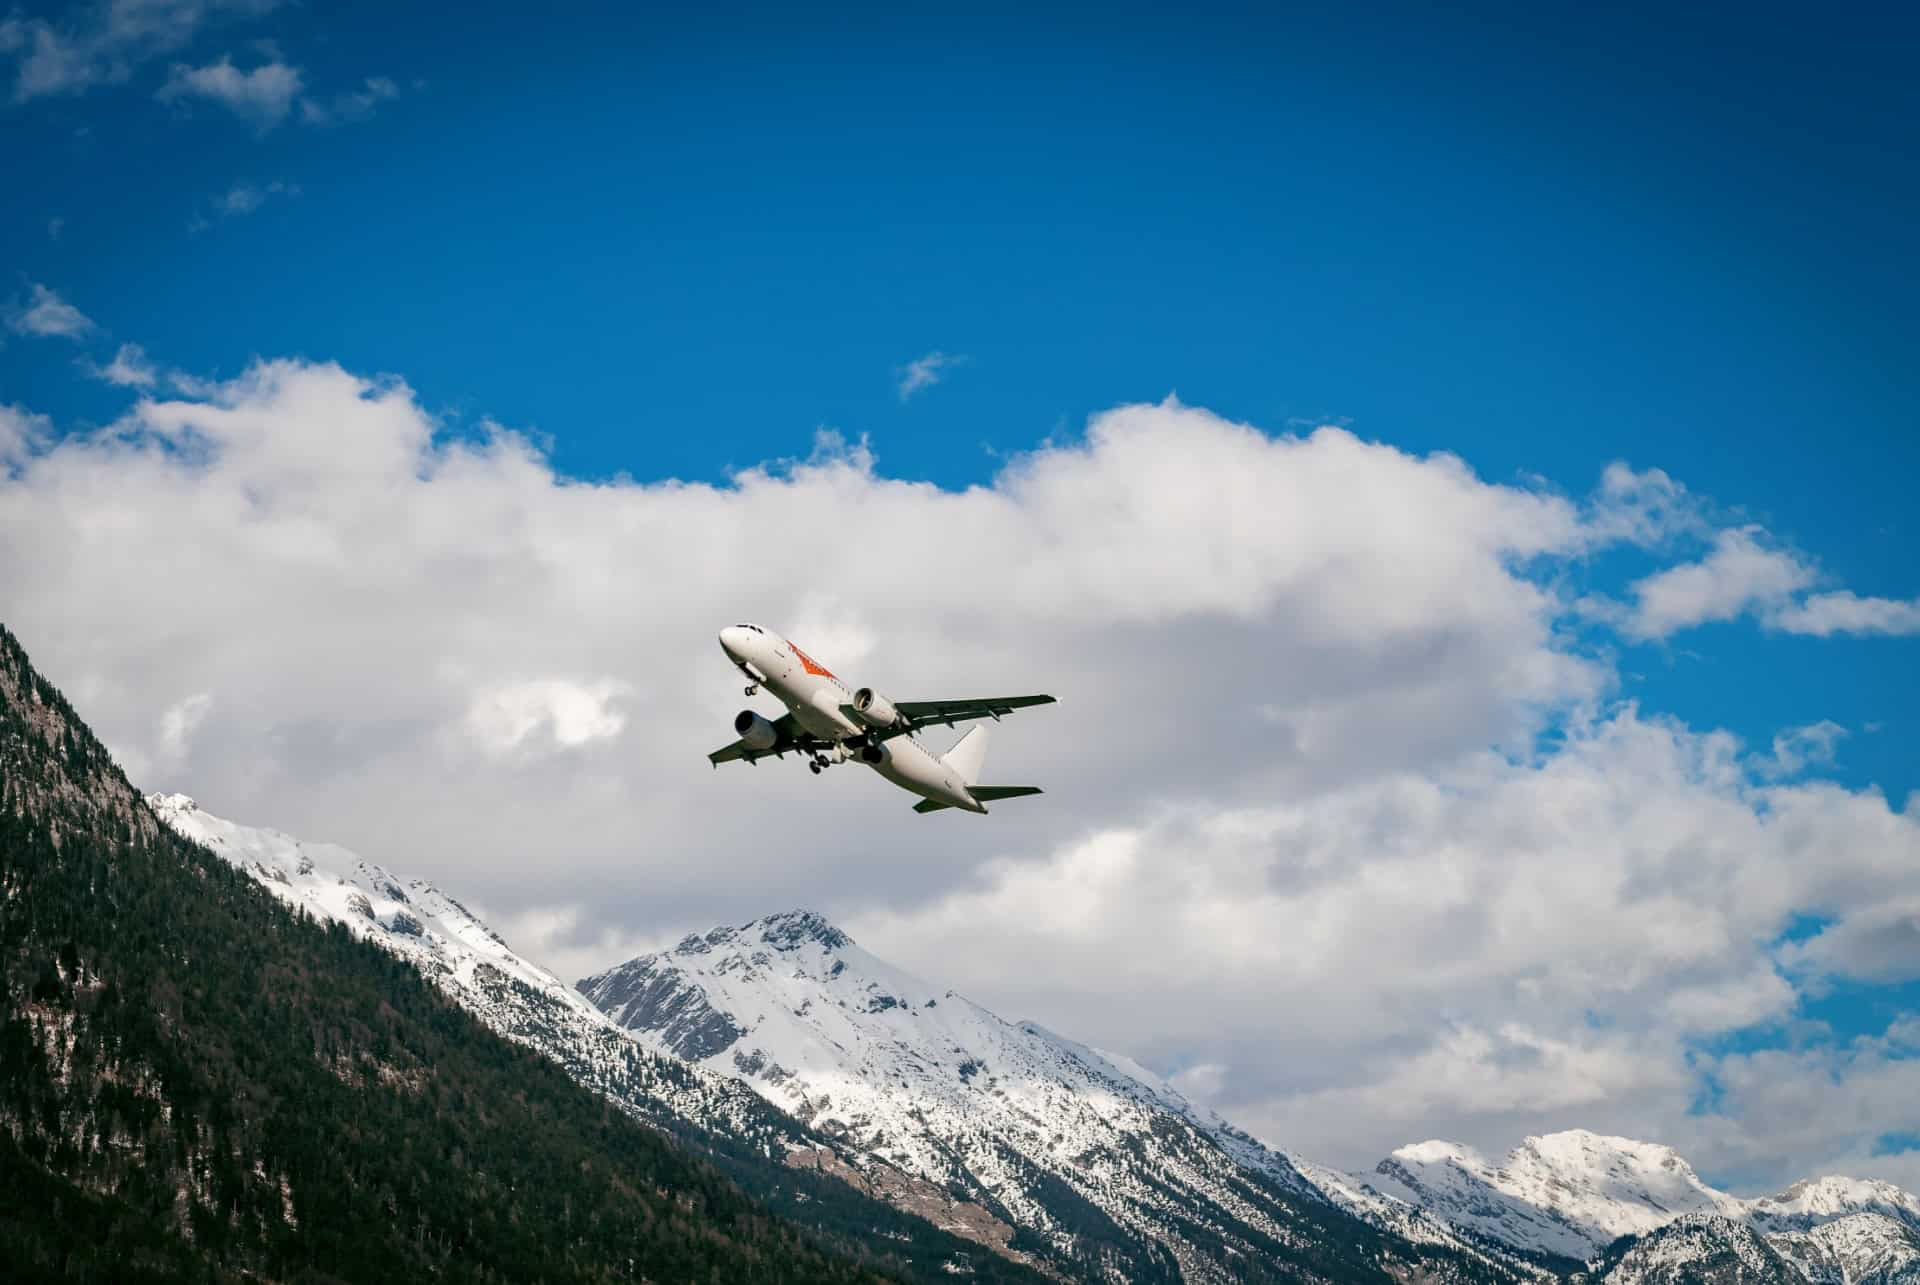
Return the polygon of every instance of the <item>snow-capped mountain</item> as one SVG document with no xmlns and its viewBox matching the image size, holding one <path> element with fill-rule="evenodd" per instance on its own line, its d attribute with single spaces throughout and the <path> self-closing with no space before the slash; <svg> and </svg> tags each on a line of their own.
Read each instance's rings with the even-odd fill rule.
<svg viewBox="0 0 1920 1285">
<path fill-rule="evenodd" d="M 1527 1139 L 1496 1166 L 1472 1149 L 1437 1140 L 1397 1149 L 1364 1180 L 1375 1189 L 1423 1209 L 1454 1226 L 1530 1252 L 1582 1261 L 1592 1258 L 1620 1236 L 1645 1234 L 1684 1214 L 1703 1213 L 1739 1217 L 1745 1213 L 1744 1203 L 1703 1183 L 1684 1159 L 1668 1147 L 1576 1130 Z"/>
<path fill-rule="evenodd" d="M 1619 1243 L 1597 1262 L 1595 1275 L 1602 1285 L 1801 1285 L 1913 1285 L 1920 1280 L 1920 1232 L 1900 1218 L 1873 1212 L 1844 1213 L 1805 1229 L 1764 1233 L 1755 1219 L 1703 1214 L 1687 1214 L 1645 1235 Z"/>
<path fill-rule="evenodd" d="M 1697 1212 L 1684 1214 L 1651 1231 L 1618 1245 L 1598 1265 L 1598 1275 L 1605 1285 L 1779 1285 L 1799 1279 L 1800 1273 L 1764 1236 L 1743 1221 L 1719 1215 Z"/>
<path fill-rule="evenodd" d="M 1814 1226 L 1810 1230 L 1775 1232 L 1767 1237 L 1769 1243 L 1807 1278 L 1811 1285 L 1913 1285 L 1920 1280 L 1920 1231 L 1906 1221 L 1880 1213 L 1851 1213 Z"/>
<path fill-rule="evenodd" d="M 1681 1156 L 1664 1146 L 1576 1130 L 1526 1139 L 1496 1166 L 1469 1148 L 1437 1140 L 1398 1149 L 1365 1177 L 1306 1170 L 1328 1196 L 1364 1217 L 1378 1218 L 1381 1204 L 1407 1205 L 1461 1233 L 1541 1259 L 1589 1263 L 1612 1285 L 1638 1285 L 1642 1282 L 1759 1280 L 1826 1285 L 1920 1281 L 1920 1199 L 1887 1182 L 1830 1177 L 1799 1182 L 1778 1195 L 1746 1201 L 1706 1185 Z"/>
<path fill-rule="evenodd" d="M 1407 1221 L 1426 1230 L 1424 1252 L 1346 1219 L 1288 1159 L 1190 1101 L 1128 1058 L 1075 1043 L 1032 1023 L 1010 1023 L 951 990 L 930 985 L 879 960 L 817 914 L 797 910 L 687 938 L 672 950 L 643 956 L 578 984 L 614 1020 L 664 1050 L 738 1077 L 813 1127 L 934 1183 L 953 1186 L 1037 1237 L 1054 1255 L 1120 1279 L 1256 1279 L 1263 1262 L 1278 1276 L 1334 1245 L 1366 1241 L 1365 1255 L 1433 1256 L 1429 1268 L 1507 1277 L 1507 1269 L 1457 1248 L 1447 1230 L 1414 1217 Z"/>
<path fill-rule="evenodd" d="M 1920 1233 L 1920 1198 L 1888 1182 L 1828 1176 L 1796 1183 L 1780 1194 L 1749 1202 L 1747 1216 L 1766 1231 L 1805 1230 L 1857 1213 L 1883 1214 Z"/>
</svg>

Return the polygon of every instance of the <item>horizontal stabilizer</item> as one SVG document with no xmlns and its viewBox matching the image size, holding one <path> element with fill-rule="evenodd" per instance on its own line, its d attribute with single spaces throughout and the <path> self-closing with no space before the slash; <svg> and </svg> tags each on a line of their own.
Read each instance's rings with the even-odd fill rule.
<svg viewBox="0 0 1920 1285">
<path fill-rule="evenodd" d="M 968 792 L 977 800 L 983 803 L 1044 793 L 1040 787 L 1030 786 L 984 786 L 974 785 L 968 787 Z"/>
<path fill-rule="evenodd" d="M 913 806 L 916 813 L 930 813 L 949 808 L 951 805 L 932 800 L 925 800 Z"/>
</svg>

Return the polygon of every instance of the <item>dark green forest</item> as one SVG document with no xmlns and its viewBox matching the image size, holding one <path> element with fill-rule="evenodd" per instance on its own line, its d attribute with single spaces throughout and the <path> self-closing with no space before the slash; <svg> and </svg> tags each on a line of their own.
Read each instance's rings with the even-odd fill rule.
<svg viewBox="0 0 1920 1285">
<path fill-rule="evenodd" d="M 827 1179 L 751 1170 L 737 1146 L 690 1147 L 636 1121 L 574 1083 L 557 1066 L 490 1033 L 398 958 L 283 908 L 226 863 L 162 827 L 66 701 L 34 671 L 15 638 L 0 627 L 0 1191 L 0 1265 L 7 1280 L 332 1280 L 810 1282 L 935 1278 L 946 1260 L 966 1255 L 985 1279 L 1037 1278 Z M 789 1207 L 811 1215 L 808 1224 L 778 1216 L 697 1151 L 703 1149 Z"/>
</svg>

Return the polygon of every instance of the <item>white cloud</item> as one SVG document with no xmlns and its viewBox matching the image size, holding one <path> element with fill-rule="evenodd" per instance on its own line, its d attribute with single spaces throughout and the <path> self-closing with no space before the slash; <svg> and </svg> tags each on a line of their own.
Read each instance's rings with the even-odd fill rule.
<svg viewBox="0 0 1920 1285">
<path fill-rule="evenodd" d="M 276 181 L 261 185 L 244 182 L 236 183 L 214 201 L 214 207 L 217 213 L 229 217 L 249 214 L 257 210 L 270 197 L 276 195 L 298 195 L 298 188 L 280 181 Z"/>
<path fill-rule="evenodd" d="M 1778 936 L 1799 915 L 1840 926 L 1910 890 L 1920 815 L 1820 782 L 1765 780 L 1743 745 L 1606 704 L 1613 670 L 1569 638 L 1555 576 L 1608 542 L 1656 543 L 1678 520 L 1677 484 L 1619 478 L 1580 500 L 1480 480 L 1459 458 L 1410 455 L 1336 429 L 1278 437 L 1172 401 L 1097 415 L 1081 440 L 1015 457 L 990 484 L 955 491 L 885 477 L 867 450 L 828 438 L 802 461 L 743 471 L 724 485 L 569 481 L 522 435 L 443 433 L 404 384 L 286 360 L 136 407 L 112 430 L 40 441 L 0 483 L 0 595 L 23 642 L 151 788 L 188 788 L 215 812 L 345 844 L 485 905 L 534 907 L 508 935 L 564 968 L 797 903 L 836 913 L 870 947 L 1005 1012 L 1187 1074 L 1229 1114 L 1308 1154 L 1361 1163 L 1412 1136 L 1447 1132 L 1497 1152 L 1521 1129 L 1580 1125 L 1702 1143 L 1701 1162 L 1796 1168 L 1853 1143 L 1760 1119 L 1690 1124 L 1698 1039 L 1793 1012 Z M 993 780 L 1044 784 L 1048 795 L 980 817 L 917 818 L 904 797 L 848 767 L 814 779 L 792 762 L 710 771 L 743 697 L 713 633 L 742 618 L 784 629 L 845 677 L 905 697 L 1047 690 L 1061 703 L 1009 721 L 987 766 Z M 218 707 L 171 759 L 161 715 L 185 693 L 218 692 Z M 1813 739 L 1786 733 L 1787 753 L 1812 764 Z"/>
<path fill-rule="evenodd" d="M 264 184 L 242 181 L 237 182 L 211 199 L 203 211 L 196 211 L 188 221 L 188 230 L 201 233 L 212 227 L 215 221 L 251 215 L 274 197 L 298 197 L 302 192 L 298 185 L 276 180 Z"/>
<path fill-rule="evenodd" d="M 214 102 L 248 123 L 259 133 L 266 133 L 285 120 L 304 86 L 301 70 L 278 61 L 267 62 L 249 71 L 241 71 L 224 55 L 218 62 L 200 67 L 176 63 L 155 98 L 169 104 L 198 100 Z"/>
<path fill-rule="evenodd" d="M 377 76 L 367 78 L 360 89 L 340 92 L 328 100 L 318 100 L 310 97 L 301 99 L 302 120 L 309 125 L 324 126 L 362 121 L 371 117 L 380 103 L 397 98 L 400 92 L 397 84 L 389 77 Z"/>
<path fill-rule="evenodd" d="M 1229 1068 L 1216 1063 L 1200 1063 L 1183 1069 L 1167 1077 L 1169 1084 L 1189 1100 L 1203 1104 L 1210 1104 L 1217 1099 L 1227 1079 Z"/>
<path fill-rule="evenodd" d="M 1831 720 L 1821 720 L 1815 723 L 1785 730 L 1773 738 L 1771 760 L 1756 763 L 1756 771 L 1769 776 L 1795 776 L 1810 766 L 1828 766 L 1834 762 L 1838 741 L 1848 735 L 1847 729 Z"/>
<path fill-rule="evenodd" d="M 44 284 L 33 283 L 28 301 L 13 305 L 6 319 L 8 328 L 19 334 L 40 337 L 82 338 L 95 330 L 95 324 L 75 306 Z"/>
<path fill-rule="evenodd" d="M 44 96 L 80 93 L 95 86 L 125 82 L 136 67 L 185 46 L 208 21 L 224 16 L 251 16 L 276 8 L 277 0 L 104 0 L 71 8 L 62 23 L 15 16 L 0 20 L 0 55 L 10 55 L 17 65 L 12 97 L 18 103 Z"/>
<path fill-rule="evenodd" d="M 489 753 L 506 753 L 539 741 L 564 750 L 619 736 L 627 719 L 613 704 L 628 692 L 628 685 L 615 679 L 584 684 L 564 679 L 539 679 L 490 687 L 476 693 L 468 710 L 467 729 Z"/>
<path fill-rule="evenodd" d="M 1752 1175 L 1748 1186 L 1754 1190 L 1777 1190 L 1785 1172 L 1778 1161 L 1781 1155 L 1815 1157 L 1792 1176 L 1831 1173 L 1884 1178 L 1912 1189 L 1920 1186 L 1920 1150 L 1888 1155 L 1879 1144 L 1884 1136 L 1920 1133 L 1920 1048 L 1913 1043 L 1911 1016 L 1892 1023 L 1884 1033 L 1826 1045 L 1794 1045 L 1704 1059 L 1699 1068 L 1717 1088 L 1719 1111 L 1676 1122 L 1672 1141 L 1691 1159 L 1705 1157 L 1720 1172 Z"/>
<path fill-rule="evenodd" d="M 900 401 L 905 402 L 918 392 L 942 381 L 951 369 L 966 362 L 967 358 L 963 355 L 950 354 L 935 350 L 896 369 L 896 391 Z"/>
<path fill-rule="evenodd" d="M 194 736 L 211 708 L 212 700 L 210 693 L 200 692 L 187 697 L 167 708 L 161 716 L 158 732 L 159 749 L 169 761 L 177 762 L 186 756 Z"/>
<path fill-rule="evenodd" d="M 1619 460 L 1604 468 L 1601 482 L 1590 502 L 1588 525 L 1595 540 L 1600 543 L 1625 542 L 1642 545 L 1655 545 L 1677 535 L 1706 533 L 1708 527 L 1701 500 L 1661 469 L 1635 470 Z"/>
<path fill-rule="evenodd" d="M 0 472 L 25 462 L 33 451 L 52 439 L 51 422 L 48 417 L 34 413 L 16 405 L 0 404 Z"/>
<path fill-rule="evenodd" d="M 1766 624 L 1784 632 L 1825 637 L 1841 634 L 1868 635 L 1920 635 L 1920 599 L 1900 600 L 1877 597 L 1860 597 L 1849 591 L 1836 591 L 1812 595 L 1800 602 L 1779 606 L 1767 615 Z"/>
<path fill-rule="evenodd" d="M 117 386 L 150 389 L 156 385 L 158 374 L 157 369 L 140 345 L 129 343 L 120 345 L 111 361 L 103 367 L 87 363 L 87 370 L 96 377 Z"/>
<path fill-rule="evenodd" d="M 1867 907 L 1840 922 L 1827 926 L 1814 936 L 1785 948 L 1785 963 L 1798 971 L 1886 983 L 1920 980 L 1920 893 L 1914 893 Z"/>
<path fill-rule="evenodd" d="M 475 914 L 506 939 L 517 953 L 537 961 L 563 979 L 583 978 L 604 968 L 609 961 L 627 959 L 673 946 L 685 933 L 651 935 L 626 933 L 615 925 L 588 922 L 578 906 L 499 907 L 467 901 Z"/>
<path fill-rule="evenodd" d="M 1581 613 L 1641 640 L 1662 639 L 1701 624 L 1752 615 L 1768 630 L 1814 636 L 1920 634 L 1920 601 L 1859 596 L 1848 590 L 1808 593 L 1821 578 L 1811 558 L 1771 540 L 1763 528 L 1752 524 L 1713 532 L 1713 549 L 1700 561 L 1664 569 L 1632 584 L 1633 604 L 1593 596 L 1579 603 Z M 1701 504 L 1658 470 L 1638 475 L 1620 465 L 1609 467 L 1590 510 L 1591 529 L 1640 544 L 1653 544 L 1671 535 L 1705 535 L 1710 529 Z"/>
<path fill-rule="evenodd" d="M 1701 561 L 1660 571 L 1631 586 L 1637 602 L 1625 623 L 1626 631 L 1639 638 L 1659 639 L 1706 622 L 1731 620 L 1758 606 L 1766 608 L 1785 603 L 1794 593 L 1814 583 L 1815 569 L 1790 550 L 1770 548 L 1763 543 L 1764 531 L 1755 525 L 1719 531 L 1710 554 Z"/>
</svg>

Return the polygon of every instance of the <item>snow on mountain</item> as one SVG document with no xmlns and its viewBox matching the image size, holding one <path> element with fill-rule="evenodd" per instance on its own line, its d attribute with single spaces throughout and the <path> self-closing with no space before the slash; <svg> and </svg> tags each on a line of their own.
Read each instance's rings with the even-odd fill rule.
<svg viewBox="0 0 1920 1285">
<path fill-rule="evenodd" d="M 1527 1139 L 1498 1165 L 1460 1145 L 1435 1140 L 1398 1149 L 1364 1178 L 1301 1165 L 1304 1174 L 1335 1201 L 1384 1226 L 1394 1226 L 1395 1208 L 1417 1211 L 1470 1238 L 1489 1240 L 1530 1255 L 1598 1263 L 1613 1285 L 1670 1280 L 1729 1281 L 1772 1272 L 1775 1285 L 1920 1284 L 1920 1199 L 1887 1182 L 1828 1177 L 1797 1183 L 1779 1195 L 1748 1201 L 1707 1186 L 1678 1154 L 1663 1146 L 1576 1130 Z M 1614 1243 L 1618 1237 L 1636 1237 L 1626 1249 Z"/>
<path fill-rule="evenodd" d="M 1748 1209 L 1750 1219 L 1767 1231 L 1805 1230 L 1847 1215 L 1865 1212 L 1883 1214 L 1920 1232 L 1920 1198 L 1886 1181 L 1828 1176 L 1796 1183 L 1782 1193 L 1750 1202 Z"/>
<path fill-rule="evenodd" d="M 1804 1230 L 1777 1232 L 1766 1237 L 1770 1245 L 1797 1267 L 1811 1285 L 1913 1285 L 1920 1280 L 1920 1231 L 1906 1221 L 1881 1213 L 1862 1212 L 1844 1215 Z"/>
<path fill-rule="evenodd" d="M 1079 1261 L 1102 1255 L 1117 1278 L 1140 1279 L 1174 1264 L 1187 1280 L 1241 1279 L 1247 1262 L 1279 1263 L 1341 1237 L 1366 1239 L 1366 1230 L 1341 1215 L 1283 1154 L 1270 1150 L 1121 1055 L 1091 1049 L 1032 1024 L 1009 1022 L 951 990 L 939 988 L 883 962 L 815 913 L 795 911 L 687 937 L 672 950 L 646 955 L 579 983 L 579 988 L 617 1022 L 663 1049 L 741 1077 L 773 1102 L 820 1130 L 928 1180 L 954 1186 L 1038 1236 L 1057 1254 Z M 1450 1234 L 1429 1222 L 1427 1244 L 1450 1247 Z M 1475 1257 L 1475 1268 L 1508 1275 Z"/>
<path fill-rule="evenodd" d="M 1699 1212 L 1684 1215 L 1620 1245 L 1597 1265 L 1596 1278 L 1606 1285 L 1797 1285 L 1805 1279 L 1795 1266 L 1744 1220 Z"/>
<path fill-rule="evenodd" d="M 1744 1203 L 1705 1185 L 1682 1158 L 1665 1146 L 1575 1130 L 1527 1139 L 1496 1166 L 1472 1149 L 1434 1140 L 1397 1149 L 1364 1181 L 1382 1193 L 1405 1200 L 1449 1224 L 1533 1253 L 1576 1260 L 1589 1259 L 1620 1236 L 1647 1233 L 1688 1212 L 1744 1216 Z"/>
<path fill-rule="evenodd" d="M 632 1112 L 661 1124 L 680 1121 L 769 1144 L 782 1139 L 781 1122 L 726 1077 L 701 1074 L 634 1042 L 572 988 L 513 951 L 503 939 L 456 899 L 420 880 L 406 880 L 338 845 L 306 842 L 275 830 L 241 825 L 210 814 L 185 794 L 154 794 L 146 800 L 164 824 L 215 852 L 288 904 L 323 922 L 337 923 L 408 961 L 497 1033 L 541 1052 L 565 1067 L 575 1079 L 610 1096 Z"/>
</svg>

